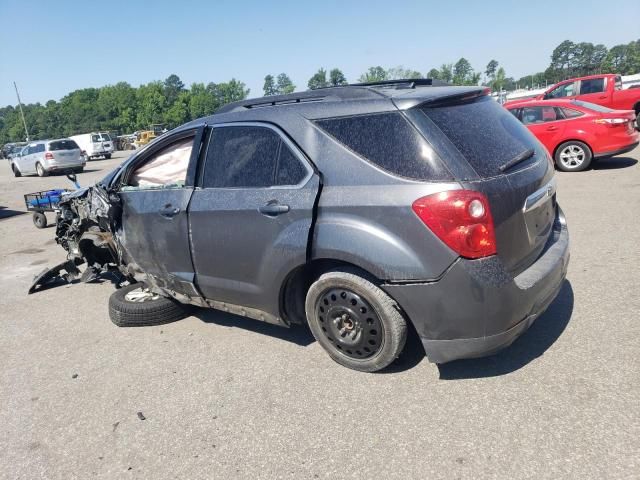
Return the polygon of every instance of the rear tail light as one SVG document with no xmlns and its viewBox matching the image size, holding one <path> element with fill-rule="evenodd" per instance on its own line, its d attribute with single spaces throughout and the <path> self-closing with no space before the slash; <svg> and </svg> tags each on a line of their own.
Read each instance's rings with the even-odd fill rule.
<svg viewBox="0 0 640 480">
<path fill-rule="evenodd" d="M 467 190 L 452 190 L 422 197 L 415 201 L 412 206 L 413 210 L 431 231 L 450 248 L 463 257 L 472 259 L 485 257 L 496 254 L 496 245 L 494 224 L 486 196 L 479 192 Z"/>
<path fill-rule="evenodd" d="M 44 156 L 45 159 L 48 160 L 52 160 L 54 159 L 54 155 L 50 152 L 46 152 Z"/>
<path fill-rule="evenodd" d="M 594 120 L 595 123 L 600 124 L 605 124 L 614 126 L 615 125 L 621 125 L 625 124 L 630 121 L 629 119 L 625 118 L 604 118 L 602 119 L 598 119 Z"/>
</svg>

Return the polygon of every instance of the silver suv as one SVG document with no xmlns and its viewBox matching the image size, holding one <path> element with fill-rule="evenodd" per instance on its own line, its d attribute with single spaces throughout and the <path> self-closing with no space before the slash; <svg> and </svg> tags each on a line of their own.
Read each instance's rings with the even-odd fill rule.
<svg viewBox="0 0 640 480">
<path fill-rule="evenodd" d="M 36 174 L 41 177 L 47 176 L 51 173 L 58 171 L 63 171 L 67 172 L 71 170 L 75 172 L 82 172 L 86 163 L 86 161 L 78 145 L 73 140 L 67 139 L 57 139 L 53 140 L 45 140 L 32 142 L 25 146 L 11 161 L 11 167 L 14 174 L 17 177 L 28 174 Z"/>
</svg>

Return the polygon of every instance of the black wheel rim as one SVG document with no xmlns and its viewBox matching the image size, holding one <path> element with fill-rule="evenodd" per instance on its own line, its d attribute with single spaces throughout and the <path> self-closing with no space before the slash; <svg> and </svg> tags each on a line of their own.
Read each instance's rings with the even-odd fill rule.
<svg viewBox="0 0 640 480">
<path fill-rule="evenodd" d="M 347 357 L 358 360 L 362 360 L 372 357 L 380 351 L 384 342 L 384 335 L 383 326 L 378 315 L 366 299 L 354 292 L 344 288 L 334 288 L 325 291 L 319 298 L 316 307 L 316 313 L 322 333 L 334 350 Z"/>
</svg>

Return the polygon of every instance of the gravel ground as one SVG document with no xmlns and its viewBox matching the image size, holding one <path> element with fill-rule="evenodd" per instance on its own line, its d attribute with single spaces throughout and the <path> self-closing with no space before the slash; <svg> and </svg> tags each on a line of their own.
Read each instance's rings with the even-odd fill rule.
<svg viewBox="0 0 640 480">
<path fill-rule="evenodd" d="M 7 216 L 23 209 L 21 194 L 69 184 L 65 177 L 12 177 L 6 161 L 0 162 L 0 332 L 0 479 L 172 478 L 205 479 L 216 478 L 386 478 L 521 478 L 640 478 L 640 297 L 637 293 L 639 277 L 640 148 L 625 156 L 602 161 L 595 169 L 575 174 L 558 173 L 559 201 L 567 216 L 573 246 L 567 283 L 552 306 L 515 345 L 493 357 L 438 366 L 428 363 L 415 347 L 386 373 L 367 374 L 350 371 L 332 362 L 304 328 L 286 329 L 213 311 L 201 311 L 184 321 L 159 327 L 117 329 L 108 319 L 107 300 L 113 288 L 108 282 L 57 287 L 27 297 L 29 282 L 43 267 L 64 260 L 64 251 L 54 243 L 54 228 L 36 230 L 29 215 Z M 111 160 L 93 160 L 78 180 L 86 186 L 124 159 L 121 155 Z"/>
</svg>

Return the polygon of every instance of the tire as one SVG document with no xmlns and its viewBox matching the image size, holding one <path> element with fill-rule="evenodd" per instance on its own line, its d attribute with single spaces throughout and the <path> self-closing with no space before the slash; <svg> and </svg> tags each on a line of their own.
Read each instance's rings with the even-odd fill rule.
<svg viewBox="0 0 640 480">
<path fill-rule="evenodd" d="M 562 171 L 569 172 L 573 172 L 582 171 L 589 167 L 592 159 L 592 153 L 590 148 L 585 143 L 578 141 L 569 141 L 560 145 L 555 151 L 554 158 L 557 168 Z"/>
<path fill-rule="evenodd" d="M 40 177 L 44 177 L 48 176 L 49 172 L 46 170 L 45 170 L 43 166 L 38 162 L 36 165 L 36 171 L 38 176 Z"/>
<path fill-rule="evenodd" d="M 305 307 L 308 324 L 315 338 L 334 361 L 350 369 L 365 372 L 375 372 L 387 367 L 400 355 L 406 342 L 407 334 L 407 324 L 396 302 L 372 282 L 364 278 L 355 270 L 346 269 L 331 271 L 323 274 L 309 288 L 306 298 Z"/>
<path fill-rule="evenodd" d="M 33 215 L 32 219 L 35 226 L 40 229 L 46 228 L 47 224 L 47 219 L 44 213 L 38 212 L 34 212 Z"/>
<path fill-rule="evenodd" d="M 75 169 L 75 173 L 82 173 L 84 171 L 84 167 L 80 167 Z"/>
<path fill-rule="evenodd" d="M 106 154 L 105 157 L 105 159 L 111 159 L 112 155 L 110 154 Z"/>
<path fill-rule="evenodd" d="M 14 165 L 12 165 L 12 170 L 15 178 L 16 177 L 21 177 L 22 175 L 19 169 Z"/>
<path fill-rule="evenodd" d="M 112 322 L 119 327 L 131 327 L 160 325 L 173 322 L 184 318 L 189 315 L 190 308 L 171 299 L 158 295 L 146 293 L 152 297 L 147 300 L 135 301 L 132 298 L 139 289 L 141 294 L 145 294 L 146 286 L 142 283 L 136 283 L 117 290 L 113 292 L 109 299 L 109 315 Z"/>
</svg>

